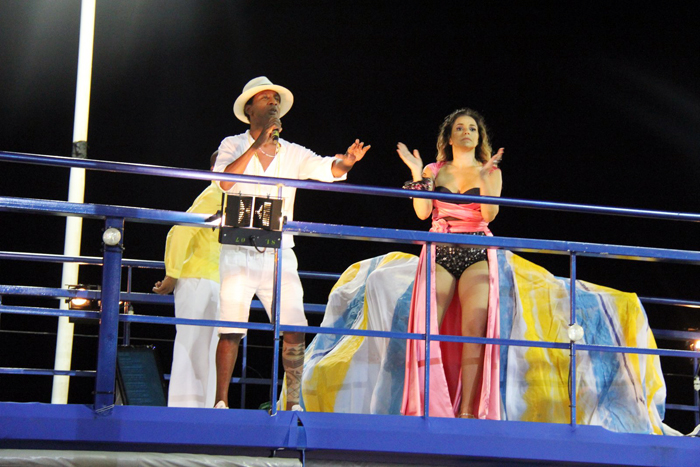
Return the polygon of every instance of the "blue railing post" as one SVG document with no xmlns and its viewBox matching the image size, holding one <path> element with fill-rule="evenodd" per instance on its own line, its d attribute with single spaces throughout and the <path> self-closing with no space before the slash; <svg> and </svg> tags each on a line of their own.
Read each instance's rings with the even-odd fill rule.
<svg viewBox="0 0 700 467">
<path fill-rule="evenodd" d="M 270 414 L 274 416 L 277 411 L 277 395 L 278 397 L 277 386 L 279 377 L 278 373 L 279 363 L 280 339 L 280 332 L 279 328 L 280 320 L 280 308 L 281 288 L 282 268 L 281 241 L 280 248 L 274 248 L 274 276 L 272 304 L 273 309 L 272 312 L 274 338 L 273 349 L 272 378 L 270 391 L 271 397 L 271 407 Z M 278 185 L 278 196 L 281 200 L 283 192 L 283 185 Z"/>
<path fill-rule="evenodd" d="M 279 328 L 280 318 L 280 307 L 279 302 L 281 290 L 281 256 L 280 249 L 275 249 L 274 255 L 275 259 L 274 278 L 274 285 L 272 303 L 273 311 L 272 315 L 273 319 L 273 331 L 274 335 L 273 350 L 272 375 L 272 379 L 270 391 L 271 396 L 271 415 L 276 415 L 277 407 L 276 403 L 278 395 L 277 388 L 279 376 L 278 374 L 280 343 L 281 337 Z"/>
<path fill-rule="evenodd" d="M 425 259 L 426 263 L 426 308 L 425 335 L 425 361 L 424 370 L 425 374 L 424 379 L 424 417 L 429 417 L 430 379 L 430 363 L 431 359 L 430 346 L 431 305 L 432 273 L 431 263 L 432 257 L 432 243 L 426 242 L 426 255 Z M 414 284 L 415 288 L 420 284 Z"/>
<path fill-rule="evenodd" d="M 696 409 L 695 414 L 695 424 L 696 426 L 700 425 L 700 392 L 697 390 L 695 390 L 694 395 L 694 401 Z M 694 380 L 693 382 L 695 387 L 695 380 L 698 378 L 699 372 L 698 358 L 693 358 L 693 370 Z M 700 349 L 695 348 L 696 352 Z"/>
<path fill-rule="evenodd" d="M 130 345 L 130 322 L 125 322 L 123 326 L 123 345 L 128 346 Z M 132 293 L 132 275 L 133 269 L 130 265 L 127 269 L 127 278 L 126 289 L 127 293 Z M 130 314 L 131 304 L 125 301 L 124 308 L 124 313 Z"/>
<path fill-rule="evenodd" d="M 94 408 L 95 412 L 101 412 L 108 411 L 114 404 L 114 398 L 119 318 L 119 300 L 121 277 L 122 244 L 124 219 L 108 217 L 105 222 L 105 232 L 103 236 L 104 254 L 101 299 L 101 314 L 98 341 L 98 352 Z"/>
<path fill-rule="evenodd" d="M 571 413 L 570 411 L 571 426 L 575 427 L 577 423 L 576 414 L 576 344 L 574 340 L 570 338 L 570 376 L 569 381 L 570 405 Z M 576 253 L 571 251 L 570 256 L 570 326 L 576 325 Z"/>
<path fill-rule="evenodd" d="M 241 393 L 240 397 L 241 403 L 240 407 L 245 408 L 246 396 L 246 384 L 247 372 L 248 352 L 247 335 L 242 338 L 240 345 L 242 353 L 241 387 Z"/>
</svg>

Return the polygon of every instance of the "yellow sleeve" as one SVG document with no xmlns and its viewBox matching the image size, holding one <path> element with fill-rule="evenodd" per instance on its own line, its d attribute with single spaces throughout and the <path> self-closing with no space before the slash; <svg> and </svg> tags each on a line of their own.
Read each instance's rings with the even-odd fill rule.
<svg viewBox="0 0 700 467">
<path fill-rule="evenodd" d="M 174 278 L 179 279 L 182 273 L 183 266 L 187 260 L 191 257 L 196 246 L 195 238 L 202 228 L 198 227 L 179 225 L 175 225 L 170 230 L 166 239 L 165 257 L 164 259 L 165 263 L 166 275 Z M 207 214 L 215 214 L 221 207 L 221 200 L 222 192 L 216 184 L 212 183 L 197 198 L 187 212 Z"/>
</svg>

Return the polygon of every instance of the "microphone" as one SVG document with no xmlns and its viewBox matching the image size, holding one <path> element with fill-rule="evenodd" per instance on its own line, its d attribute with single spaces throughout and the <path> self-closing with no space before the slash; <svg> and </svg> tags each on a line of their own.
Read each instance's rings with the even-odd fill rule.
<svg viewBox="0 0 700 467">
<path fill-rule="evenodd" d="M 276 143 L 279 139 L 280 134 L 278 129 L 274 129 L 272 132 L 272 138 Z"/>
</svg>

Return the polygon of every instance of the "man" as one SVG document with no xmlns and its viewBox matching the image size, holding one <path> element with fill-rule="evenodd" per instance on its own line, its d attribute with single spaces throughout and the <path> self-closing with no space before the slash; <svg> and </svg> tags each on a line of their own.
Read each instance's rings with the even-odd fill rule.
<svg viewBox="0 0 700 467">
<path fill-rule="evenodd" d="M 297 179 L 312 179 L 330 182 L 344 179 L 355 163 L 363 158 L 370 146 L 356 140 L 345 153 L 330 157 L 322 157 L 303 147 L 279 138 L 282 127 L 281 119 L 290 109 L 293 103 L 293 95 L 288 89 L 271 83 L 266 77 L 262 76 L 248 81 L 233 107 L 235 117 L 251 126 L 245 133 L 225 138 L 220 145 L 215 171 L 228 173 Z M 260 252 L 255 247 L 223 245 L 220 264 L 221 282 L 221 320 L 247 322 L 252 298 L 256 294 L 270 316 L 272 309 L 274 252 L 271 248 Z M 297 269 L 297 260 L 292 249 L 294 244 L 292 235 L 284 235 L 280 252 L 282 256 L 280 324 L 304 326 L 308 325 L 303 308 L 303 292 Z M 216 355 L 217 377 L 216 408 L 227 408 L 229 384 L 238 353 L 239 343 L 247 330 L 221 327 L 219 331 L 219 341 Z M 298 404 L 305 346 L 304 333 L 285 332 L 283 338 L 283 352 L 282 359 L 287 379 L 286 409 L 290 410 Z M 277 198 L 278 188 L 274 186 L 244 183 L 220 182 L 220 186 L 225 191 L 247 195 L 268 195 Z M 284 205 L 282 214 L 289 220 L 293 219 L 295 188 L 285 187 L 283 191 Z"/>
<path fill-rule="evenodd" d="M 166 277 L 155 284 L 153 291 L 159 294 L 174 292 L 176 317 L 181 318 L 218 320 L 219 298 L 219 251 L 218 232 L 210 228 L 176 225 L 171 228 L 166 239 L 165 260 Z M 182 325 L 177 325 L 168 395 L 168 407 L 212 407 L 214 403 L 216 374 L 215 357 L 217 340 L 213 327 Z M 196 199 L 187 212 L 214 214 L 221 209 L 222 192 L 216 183 L 212 182 Z M 218 151 L 209 158 L 212 171 Z"/>
</svg>

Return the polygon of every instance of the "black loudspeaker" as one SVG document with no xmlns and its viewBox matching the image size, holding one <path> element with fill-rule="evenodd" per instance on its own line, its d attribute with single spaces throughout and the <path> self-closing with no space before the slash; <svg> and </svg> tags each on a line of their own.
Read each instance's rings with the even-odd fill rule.
<svg viewBox="0 0 700 467">
<path fill-rule="evenodd" d="M 154 346 L 122 346 L 117 348 L 117 364 L 116 405 L 167 406 L 166 394 L 162 369 Z"/>
</svg>

